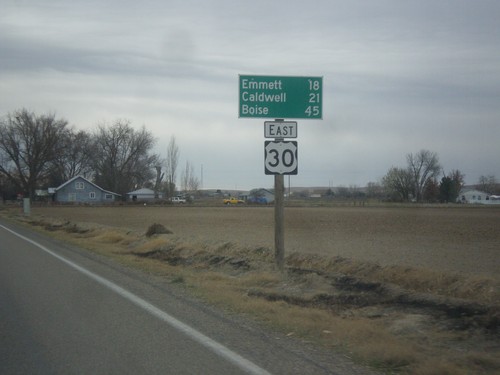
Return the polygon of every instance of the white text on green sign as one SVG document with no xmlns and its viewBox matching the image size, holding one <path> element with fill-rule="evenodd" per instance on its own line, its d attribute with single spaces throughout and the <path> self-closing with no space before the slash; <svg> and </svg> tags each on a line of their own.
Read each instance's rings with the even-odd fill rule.
<svg viewBox="0 0 500 375">
<path fill-rule="evenodd" d="M 273 118 L 322 119 L 322 90 L 323 86 L 321 77 L 268 76 L 261 76 L 239 75 L 239 117 L 244 118 Z"/>
</svg>

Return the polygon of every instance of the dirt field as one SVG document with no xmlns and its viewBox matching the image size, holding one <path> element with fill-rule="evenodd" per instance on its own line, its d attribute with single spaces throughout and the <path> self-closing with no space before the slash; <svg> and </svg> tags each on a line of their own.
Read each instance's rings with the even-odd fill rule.
<svg viewBox="0 0 500 375">
<path fill-rule="evenodd" d="M 285 243 L 286 253 L 296 252 L 344 257 L 386 265 L 396 264 L 445 271 L 466 273 L 500 278 L 500 208 L 478 207 L 320 207 L 286 207 L 285 212 Z M 91 222 L 109 226 L 124 227 L 134 231 L 145 232 L 150 224 L 159 223 L 172 230 L 175 235 L 188 240 L 210 244 L 229 242 L 252 248 L 261 247 L 274 248 L 274 211 L 272 207 L 207 207 L 185 206 L 177 207 L 131 206 L 120 207 L 33 207 L 34 213 L 75 222 Z"/>
</svg>

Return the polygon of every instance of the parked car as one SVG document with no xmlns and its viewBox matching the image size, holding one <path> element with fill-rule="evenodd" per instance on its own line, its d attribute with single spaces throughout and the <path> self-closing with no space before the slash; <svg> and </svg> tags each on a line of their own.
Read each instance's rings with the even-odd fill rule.
<svg viewBox="0 0 500 375">
<path fill-rule="evenodd" d="M 265 205 L 268 203 L 266 198 L 265 197 L 257 196 L 253 196 L 249 197 L 247 202 L 250 204 L 260 204 Z"/>
<path fill-rule="evenodd" d="M 242 200 L 234 197 L 230 197 L 223 200 L 223 203 L 226 205 L 232 205 L 242 204 L 246 203 Z"/>
<path fill-rule="evenodd" d="M 185 198 L 177 196 L 171 198 L 171 202 L 175 204 L 179 203 L 180 204 L 185 204 L 187 202 Z"/>
</svg>

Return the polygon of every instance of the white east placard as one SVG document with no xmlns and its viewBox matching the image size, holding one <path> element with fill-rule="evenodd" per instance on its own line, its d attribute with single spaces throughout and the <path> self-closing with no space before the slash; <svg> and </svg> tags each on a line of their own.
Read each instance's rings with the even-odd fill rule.
<svg viewBox="0 0 500 375">
<path fill-rule="evenodd" d="M 265 121 L 264 124 L 264 134 L 265 138 L 297 138 L 297 133 L 298 129 L 297 122 L 293 121 Z"/>
</svg>

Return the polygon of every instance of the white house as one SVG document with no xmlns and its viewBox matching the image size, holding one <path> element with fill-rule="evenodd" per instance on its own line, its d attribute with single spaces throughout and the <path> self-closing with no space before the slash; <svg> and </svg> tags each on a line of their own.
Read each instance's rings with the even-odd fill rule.
<svg viewBox="0 0 500 375">
<path fill-rule="evenodd" d="M 127 200 L 136 201 L 151 201 L 155 199 L 155 193 L 153 190 L 146 188 L 142 188 L 137 190 L 127 193 Z M 159 192 L 158 197 L 159 199 L 163 199 L 163 193 Z"/>
<path fill-rule="evenodd" d="M 500 196 L 495 195 L 491 195 L 482 191 L 477 190 L 473 189 L 474 190 L 462 190 L 459 195 L 458 200 L 460 203 L 477 204 L 500 204 Z"/>
</svg>

